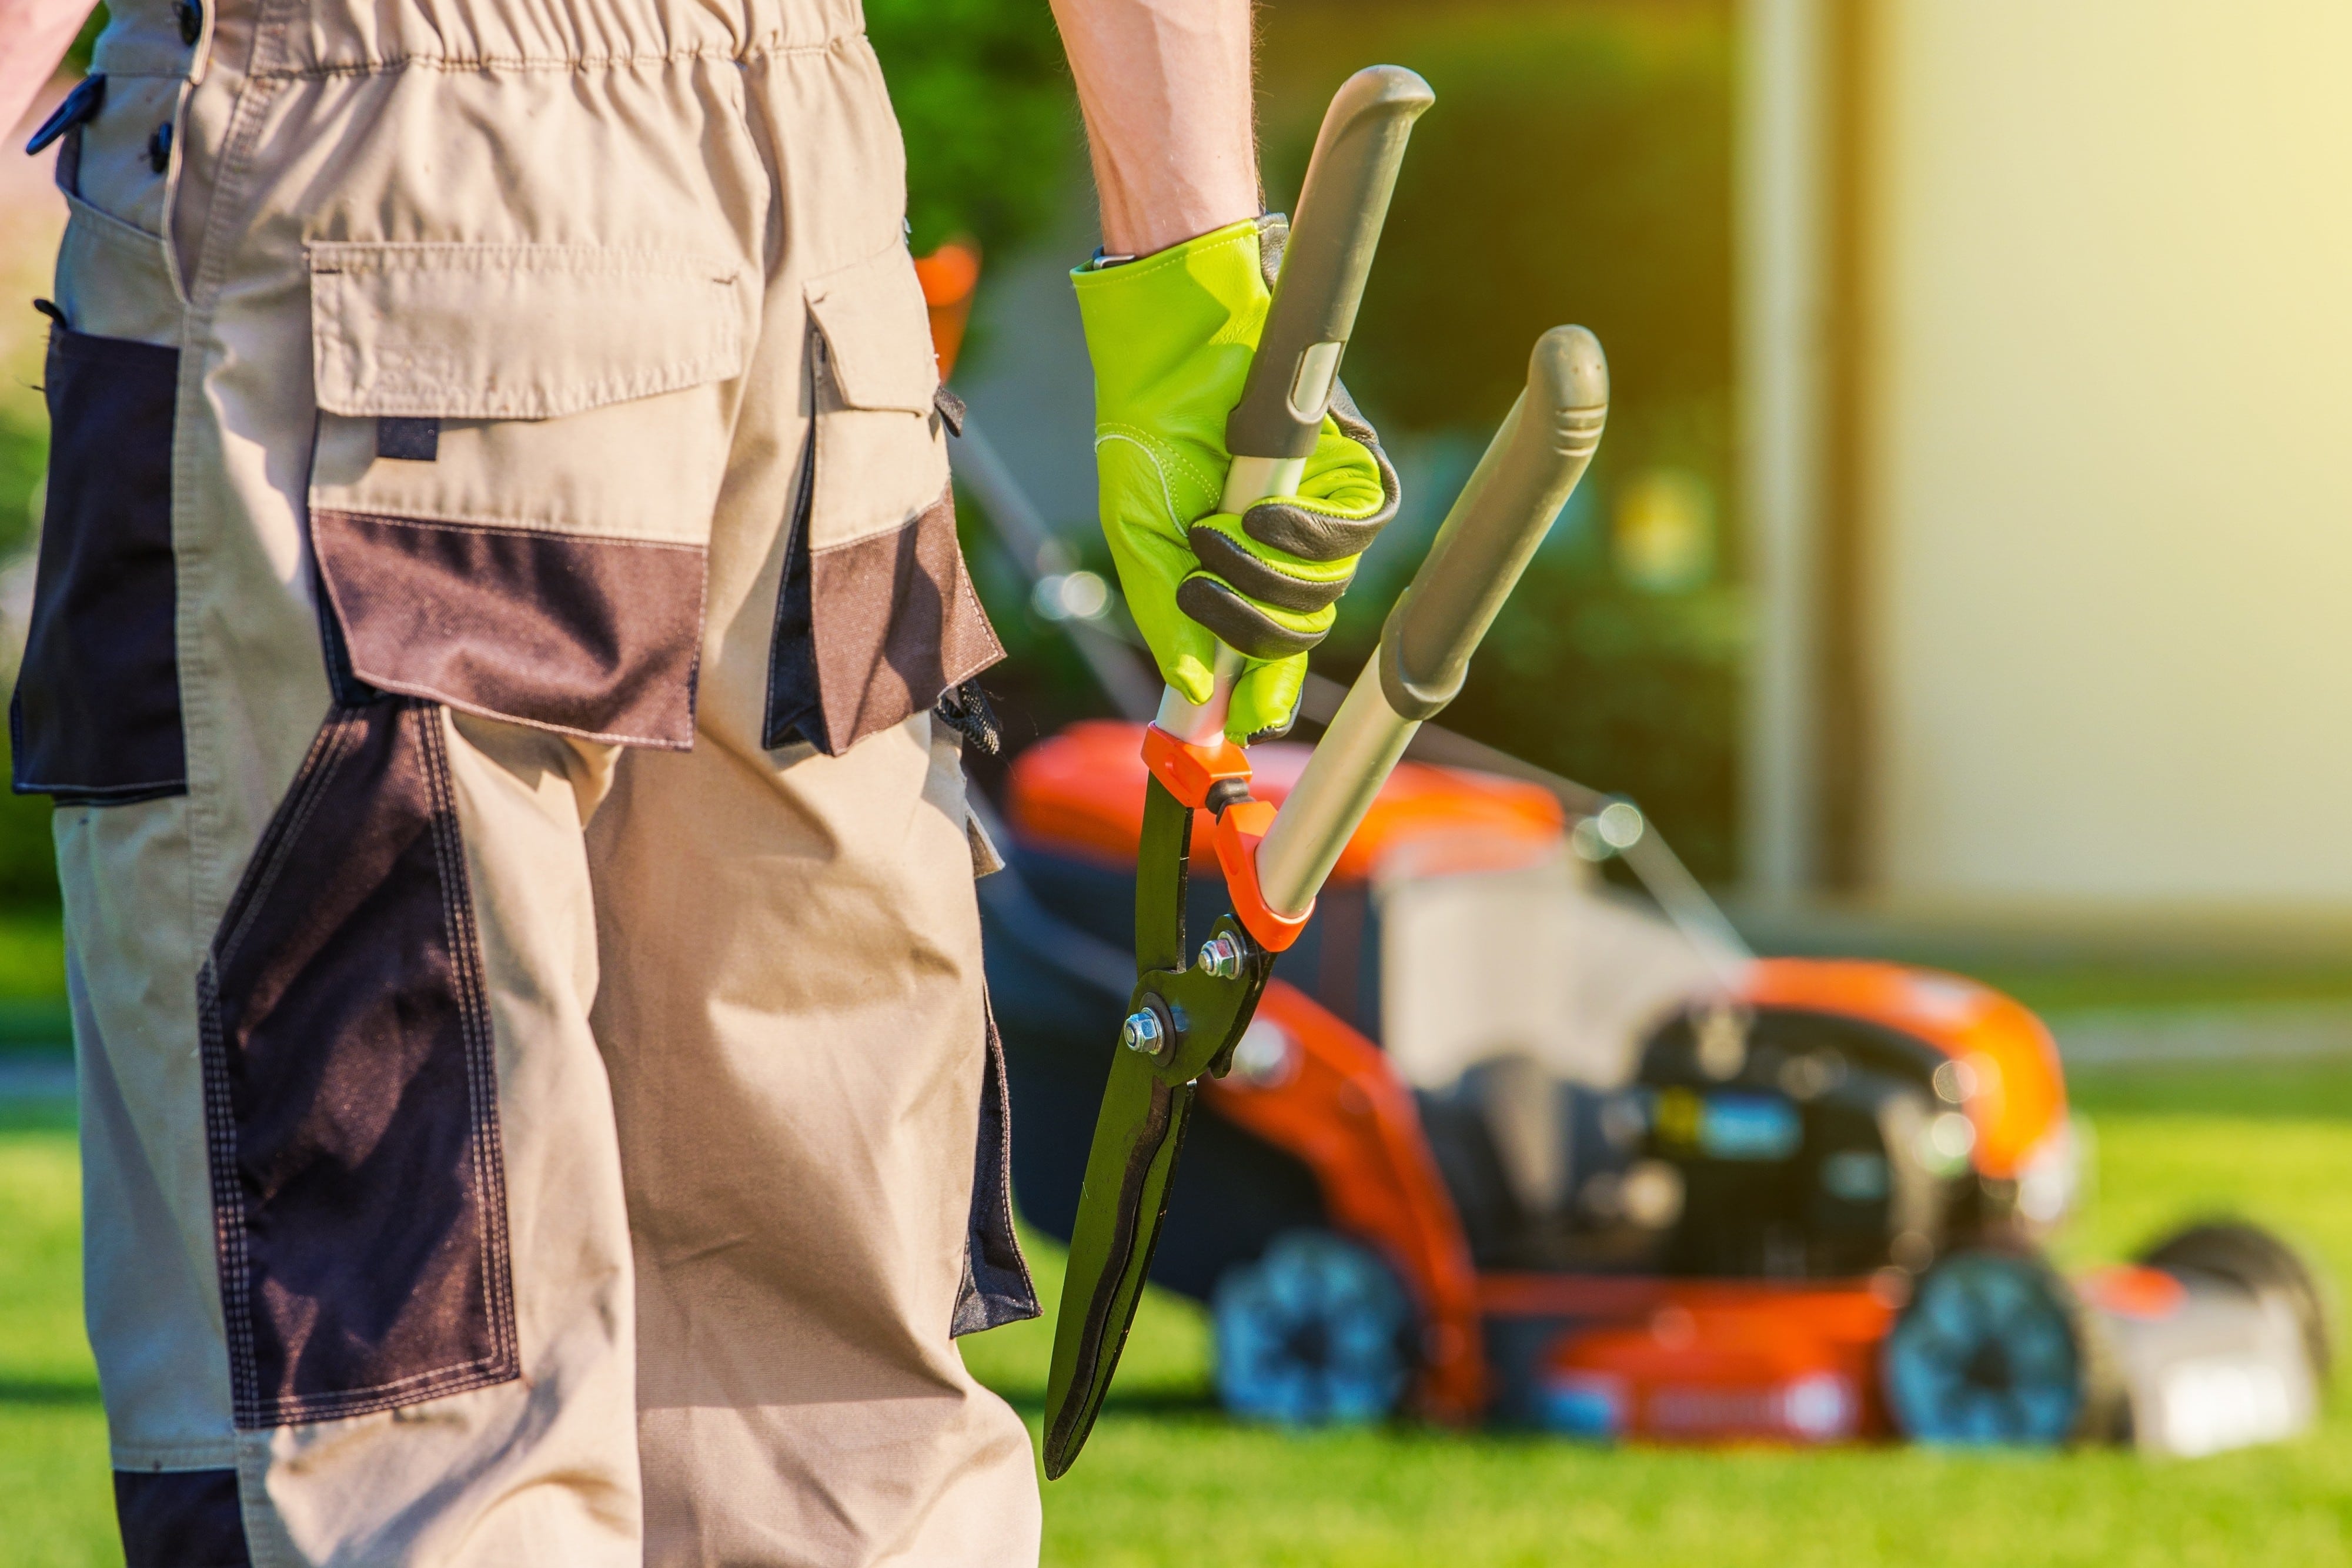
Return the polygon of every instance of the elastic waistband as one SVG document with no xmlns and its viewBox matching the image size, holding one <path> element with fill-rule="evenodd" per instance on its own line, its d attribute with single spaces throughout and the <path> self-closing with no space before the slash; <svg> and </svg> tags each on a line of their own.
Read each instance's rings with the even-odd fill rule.
<svg viewBox="0 0 2352 1568">
<path fill-rule="evenodd" d="M 821 48 L 864 33 L 861 0 L 205 0 L 221 10 L 210 22 L 215 31 L 252 41 L 248 69 L 257 76 L 364 73 L 415 65 L 457 69 L 604 68 L 690 56 L 740 57 L 783 50 Z M 185 10 L 173 0 L 117 0 L 98 52 L 99 68 L 146 74 L 185 69 L 192 52 L 182 37 Z"/>
</svg>

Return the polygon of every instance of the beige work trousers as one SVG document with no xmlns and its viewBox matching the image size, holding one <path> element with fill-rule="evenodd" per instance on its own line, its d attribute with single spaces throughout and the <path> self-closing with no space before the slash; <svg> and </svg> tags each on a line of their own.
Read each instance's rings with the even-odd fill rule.
<svg viewBox="0 0 2352 1568">
<path fill-rule="evenodd" d="M 1035 1312 L 1010 1229 L 1002 1064 L 987 1024 L 960 743 L 933 703 L 1000 654 L 957 551 L 936 370 L 903 230 L 903 152 L 856 0 L 118 0 L 58 168 L 70 199 L 47 380 L 56 437 L 32 634 L 11 716 L 16 787 L 54 796 L 82 1096 L 89 1307 L 131 1568 L 1024 1563 L 1038 1551 L 1036 1473 L 1021 1420 L 967 1375 L 950 1335 Z"/>
</svg>

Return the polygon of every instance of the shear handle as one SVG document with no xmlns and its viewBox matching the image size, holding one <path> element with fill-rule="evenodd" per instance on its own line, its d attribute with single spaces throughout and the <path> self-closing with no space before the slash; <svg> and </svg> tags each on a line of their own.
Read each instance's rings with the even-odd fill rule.
<svg viewBox="0 0 2352 1568">
<path fill-rule="evenodd" d="M 1285 919 L 1306 913 L 1420 724 L 1436 714 L 1459 692 L 1471 657 L 1587 466 L 1605 425 L 1609 388 L 1605 358 L 1596 337 L 1581 327 L 1559 327 L 1543 335 L 1531 356 L 1528 384 L 1446 518 L 1428 555 L 1383 627 L 1380 646 L 1346 697 L 1257 850 L 1255 878 L 1271 915 Z"/>
<path fill-rule="evenodd" d="M 1403 67 L 1374 66 L 1357 72 L 1336 93 L 1323 120 L 1286 244 L 1266 319 L 1239 401 L 1226 421 L 1227 449 L 1234 455 L 1219 509 L 1236 514 L 1268 497 L 1296 493 L 1326 413 L 1359 308 L 1413 122 L 1435 99 L 1425 80 Z M 1171 688 L 1164 694 L 1157 722 L 1183 741 L 1206 742 L 1222 737 L 1233 685 L 1243 669 L 1243 656 L 1220 643 L 1208 703 L 1195 706 Z"/>
</svg>

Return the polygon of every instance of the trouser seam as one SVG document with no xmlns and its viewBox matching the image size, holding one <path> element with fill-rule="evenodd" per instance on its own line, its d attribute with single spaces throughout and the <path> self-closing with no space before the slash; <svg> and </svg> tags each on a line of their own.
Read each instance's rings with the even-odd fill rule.
<svg viewBox="0 0 2352 1568">
<path fill-rule="evenodd" d="M 493 1296 L 488 1304 L 493 1339 L 492 1364 L 519 1364 L 499 1121 L 498 1113 L 495 1041 L 481 963 L 479 936 L 472 904 L 442 709 L 419 703 L 414 706 L 424 737 L 435 853 L 440 865 L 445 922 L 448 932 L 459 1019 L 466 1037 L 466 1062 L 473 1133 L 471 1159 L 475 1167 L 483 1218 L 479 1243 L 483 1274 Z"/>
<path fill-rule="evenodd" d="M 198 972 L 200 1068 L 204 1086 L 208 1164 L 212 1183 L 217 1262 L 226 1339 L 231 1361 L 232 1419 L 242 1428 L 261 1425 L 257 1352 L 253 1340 L 245 1207 L 237 1162 L 237 1133 L 226 1046 L 220 1016 L 217 961 L 235 950 L 244 928 L 264 899 L 341 760 L 352 728 L 341 713 L 331 714 L 297 776 L 283 823 L 266 831 L 261 850 L 266 858 L 250 868 L 245 886 L 232 899 L 233 924 L 224 930 Z"/>
<path fill-rule="evenodd" d="M 440 885 L 438 912 L 450 953 L 452 991 L 462 1037 L 472 1149 L 468 1156 L 482 1209 L 479 1264 L 491 1344 L 484 1354 L 399 1377 L 323 1395 L 266 1394 L 261 1385 L 242 1187 L 238 1178 L 236 1114 L 219 989 L 221 967 L 235 956 L 255 915 L 268 902 L 338 776 L 355 754 L 375 704 L 331 709 L 233 898 L 225 930 L 200 977 L 201 1025 L 224 1302 L 232 1363 L 234 1423 L 244 1431 L 343 1419 L 512 1380 L 520 1371 L 497 1102 L 496 1061 L 477 925 L 474 921 L 439 706 L 415 699 L 394 698 L 379 710 L 396 733 L 413 725 L 426 790 L 426 833 Z"/>
<path fill-rule="evenodd" d="M 109 1458 L 110 1469 L 136 1474 L 192 1473 L 234 1467 L 236 1452 L 234 1439 L 225 1437 L 216 1443 L 147 1446 L 117 1444 L 110 1447 Z"/>
</svg>

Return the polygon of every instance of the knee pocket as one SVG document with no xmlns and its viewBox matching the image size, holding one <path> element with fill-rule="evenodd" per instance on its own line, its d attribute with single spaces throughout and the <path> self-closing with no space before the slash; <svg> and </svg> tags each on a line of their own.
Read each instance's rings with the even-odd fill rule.
<svg viewBox="0 0 2352 1568">
<path fill-rule="evenodd" d="M 520 1373 L 491 1022 L 440 709 L 418 699 L 396 697 L 331 712 L 264 835 L 226 913 L 199 980 L 199 1013 L 215 1228 L 236 1424 L 251 1428 L 360 1415 L 512 1379 Z"/>
</svg>

